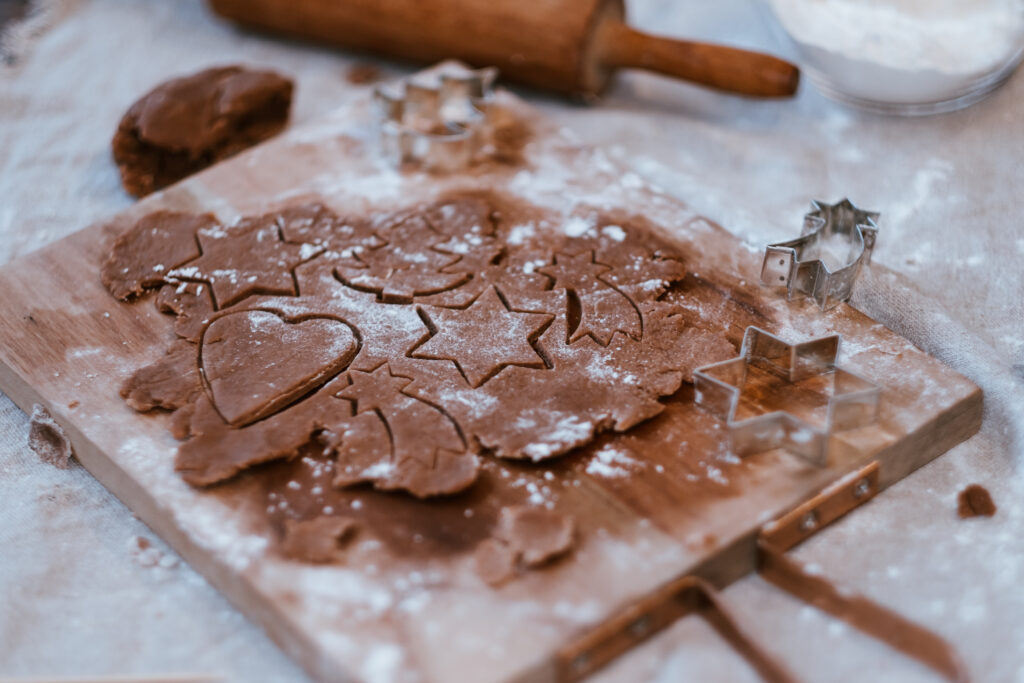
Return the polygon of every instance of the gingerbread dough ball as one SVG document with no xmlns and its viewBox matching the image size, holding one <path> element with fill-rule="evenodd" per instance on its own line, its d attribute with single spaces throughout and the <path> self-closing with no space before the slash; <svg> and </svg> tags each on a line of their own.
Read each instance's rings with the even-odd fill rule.
<svg viewBox="0 0 1024 683">
<path fill-rule="evenodd" d="M 140 197 L 164 187 L 276 134 L 287 123 L 293 90 L 293 82 L 273 72 L 230 66 L 210 69 L 163 83 L 134 103 L 122 119 L 112 142 L 114 158 L 119 167 L 124 186 L 129 193 Z"/>
</svg>

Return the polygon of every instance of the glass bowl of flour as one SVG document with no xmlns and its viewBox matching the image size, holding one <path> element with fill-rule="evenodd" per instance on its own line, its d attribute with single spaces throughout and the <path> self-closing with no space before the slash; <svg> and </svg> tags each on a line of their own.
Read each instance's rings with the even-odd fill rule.
<svg viewBox="0 0 1024 683">
<path fill-rule="evenodd" d="M 992 92 L 1010 76 L 1024 57 L 1024 0 L 762 0 L 797 51 L 806 75 L 824 94 L 838 100 L 876 112 L 909 115 L 922 115 L 955 110 L 976 102 Z"/>
</svg>

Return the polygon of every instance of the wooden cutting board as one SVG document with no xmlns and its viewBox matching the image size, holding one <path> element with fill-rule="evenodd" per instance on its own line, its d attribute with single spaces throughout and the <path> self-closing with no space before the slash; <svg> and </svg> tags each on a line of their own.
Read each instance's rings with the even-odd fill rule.
<svg viewBox="0 0 1024 683">
<path fill-rule="evenodd" d="M 756 530 L 837 479 L 873 460 L 881 463 L 881 487 L 888 486 L 978 431 L 983 399 L 977 386 L 846 304 L 824 314 L 809 302 L 789 303 L 757 285 L 761 254 L 591 147 L 578 144 L 512 95 L 500 94 L 502 105 L 533 129 L 521 163 L 485 165 L 472 174 L 445 176 L 395 171 L 378 161 L 368 98 L 339 110 L 323 121 L 299 128 L 146 199 L 109 221 L 88 228 L 0 269 L 0 388 L 28 412 L 39 403 L 67 430 L 80 462 L 318 680 L 470 681 L 556 680 L 557 651 L 628 603 L 683 575 L 697 573 L 721 587 L 754 569 Z M 177 442 L 169 435 L 166 416 L 134 413 L 117 394 L 130 372 L 161 357 L 172 335 L 172 319 L 157 312 L 151 298 L 125 305 L 114 301 L 100 283 L 99 268 L 115 235 L 155 208 L 214 213 L 225 223 L 281 206 L 296 197 L 318 196 L 341 214 L 388 211 L 464 188 L 493 190 L 524 199 L 563 219 L 589 210 L 643 217 L 662 227 L 684 256 L 690 273 L 678 293 L 696 320 L 716 327 L 738 345 L 746 325 L 755 324 L 795 342 L 832 333 L 844 336 L 841 365 L 883 386 L 878 424 L 837 435 L 831 465 L 819 469 L 779 450 L 740 460 L 728 454 L 720 422 L 694 406 L 690 384 L 668 399 L 663 414 L 623 434 L 602 436 L 589 446 L 542 467 L 490 460 L 472 491 L 439 503 L 357 489 L 346 498 L 367 520 L 340 565 L 316 566 L 285 560 L 274 550 L 275 532 L 268 520 L 265 472 L 205 490 L 187 486 L 172 468 Z M 473 548 L 489 534 L 499 509 L 534 496 L 577 518 L 579 541 L 571 557 L 496 589 L 484 584 L 473 571 Z M 604 463 L 596 453 L 609 446 L 628 454 L 629 462 Z M 283 477 L 292 476 L 295 463 L 276 466 Z"/>
</svg>

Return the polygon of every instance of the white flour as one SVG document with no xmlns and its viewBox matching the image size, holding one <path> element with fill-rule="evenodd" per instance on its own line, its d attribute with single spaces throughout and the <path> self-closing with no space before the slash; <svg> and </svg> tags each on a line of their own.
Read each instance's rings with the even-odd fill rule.
<svg viewBox="0 0 1024 683">
<path fill-rule="evenodd" d="M 878 102 L 909 103 L 939 102 L 964 95 L 978 79 L 998 71 L 1019 53 L 1024 42 L 1024 0 L 771 0 L 771 6 L 783 27 L 797 43 L 808 66 L 821 73 L 834 88 L 854 97 Z"/>
</svg>

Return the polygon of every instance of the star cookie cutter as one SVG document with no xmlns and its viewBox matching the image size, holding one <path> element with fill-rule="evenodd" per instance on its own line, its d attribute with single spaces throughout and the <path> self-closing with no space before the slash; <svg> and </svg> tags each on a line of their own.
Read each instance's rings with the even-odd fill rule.
<svg viewBox="0 0 1024 683">
<path fill-rule="evenodd" d="M 813 298 L 822 310 L 826 310 L 850 298 L 857 277 L 863 264 L 870 264 L 878 229 L 876 223 L 880 214 L 860 209 L 845 198 L 835 205 L 813 200 L 811 212 L 805 215 L 801 237 L 793 240 L 767 245 L 761 272 L 761 285 L 787 287 L 787 299 L 792 300 L 798 292 Z M 822 255 L 831 255 L 842 265 L 835 271 L 822 259 Z M 837 254 L 836 248 L 846 251 Z"/>
<path fill-rule="evenodd" d="M 482 144 L 482 130 L 487 122 L 489 106 L 493 98 L 493 85 L 499 72 L 495 67 L 451 73 L 443 73 L 436 77 L 436 84 L 409 79 L 393 84 L 377 87 L 374 91 L 374 102 L 380 129 L 382 152 L 396 165 L 413 164 L 430 171 L 448 171 L 466 167 Z"/>
<path fill-rule="evenodd" d="M 758 327 L 746 328 L 740 357 L 700 367 L 694 373 L 695 403 L 725 421 L 730 435 L 732 452 L 741 457 L 777 448 L 783 448 L 818 466 L 827 465 L 830 437 L 835 432 L 869 425 L 876 420 L 880 391 L 880 386 L 835 365 L 841 339 L 839 335 L 832 335 L 792 345 Z M 752 370 L 793 384 L 815 377 L 823 377 L 830 386 L 828 393 L 827 413 L 823 424 L 817 425 L 786 410 L 779 410 L 737 420 L 744 388 Z"/>
</svg>

